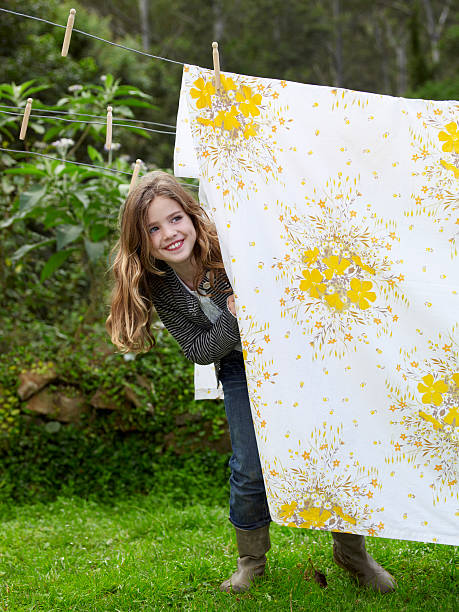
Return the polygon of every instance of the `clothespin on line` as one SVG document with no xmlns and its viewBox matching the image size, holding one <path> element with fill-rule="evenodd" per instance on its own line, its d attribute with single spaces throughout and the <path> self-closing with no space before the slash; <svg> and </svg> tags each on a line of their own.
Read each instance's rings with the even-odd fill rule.
<svg viewBox="0 0 459 612">
<path fill-rule="evenodd" d="M 137 159 L 135 163 L 135 164 L 131 180 L 129 190 L 129 194 L 133 189 L 137 181 L 140 170 L 140 169 L 142 162 L 140 159 Z"/>
<path fill-rule="evenodd" d="M 112 124 L 113 119 L 112 114 L 112 106 L 108 106 L 107 109 L 107 115 L 106 136 L 105 149 L 110 151 L 112 144 L 112 128 L 113 122 Z"/>
<path fill-rule="evenodd" d="M 218 42 L 212 42 L 213 56 L 214 75 L 215 81 L 215 88 L 218 95 L 222 94 L 221 93 L 220 65 L 218 46 Z"/>
<path fill-rule="evenodd" d="M 27 101 L 23 117 L 19 138 L 20 140 L 24 140 L 26 135 L 28 124 L 32 106 L 33 100 L 32 98 L 28 98 Z"/>
<path fill-rule="evenodd" d="M 62 57 L 66 57 L 68 53 L 69 46 L 75 18 L 76 10 L 72 8 L 70 11 L 67 23 L 63 44 L 61 53 Z"/>
</svg>

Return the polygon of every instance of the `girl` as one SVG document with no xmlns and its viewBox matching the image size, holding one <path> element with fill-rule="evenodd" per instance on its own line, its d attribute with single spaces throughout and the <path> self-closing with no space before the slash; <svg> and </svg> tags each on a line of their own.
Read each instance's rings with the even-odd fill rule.
<svg viewBox="0 0 459 612">
<path fill-rule="evenodd" d="M 222 384 L 233 453 L 229 463 L 231 469 L 230 486 L 229 520 L 235 527 L 239 556 L 235 573 L 220 586 L 221 590 L 239 592 L 249 589 L 253 578 L 264 573 L 267 552 L 270 548 L 269 525 L 271 521 L 252 420 L 233 293 L 224 269 L 215 227 L 204 211 L 172 175 L 157 170 L 144 176 L 127 198 L 121 218 L 120 237 L 115 249 L 113 269 L 115 281 L 107 327 L 113 343 L 123 351 L 143 351 L 152 348 L 155 342 L 150 329 L 151 316 L 154 308 L 163 323 L 179 344 L 188 359 L 199 364 L 215 364 L 217 376 Z M 334 544 L 334 561 L 353 574 L 361 585 L 367 585 L 380 592 L 393 591 L 395 586 L 393 578 L 367 554 L 363 536 L 344 533 L 332 533 Z"/>
</svg>

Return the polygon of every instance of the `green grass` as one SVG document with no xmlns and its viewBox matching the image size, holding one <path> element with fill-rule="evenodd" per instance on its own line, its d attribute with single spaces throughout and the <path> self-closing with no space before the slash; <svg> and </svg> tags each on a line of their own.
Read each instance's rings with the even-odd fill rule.
<svg viewBox="0 0 459 612">
<path fill-rule="evenodd" d="M 107 503 L 73 498 L 60 498 L 51 503 L 0 508 L 1 523 L 0 552 L 0 610 L 11 611 L 33 610 L 98 611 L 162 610 L 205 611 L 257 610 L 278 611 L 324 610 L 337 611 L 364 610 L 370 612 L 386 610 L 458 610 L 457 551 L 454 547 L 393 540 L 368 539 L 368 550 L 398 579 L 399 587 L 395 594 L 382 596 L 356 587 L 351 578 L 332 563 L 330 535 L 322 532 L 294 530 L 273 525 L 271 532 L 273 545 L 269 554 L 266 576 L 257 580 L 251 592 L 239 596 L 219 592 L 218 585 L 235 569 L 236 547 L 225 505 L 208 501 L 187 506 L 172 496 L 151 494 Z M 303 578 L 310 555 L 316 568 L 327 574 L 328 588 L 323 590 L 313 581 Z"/>
</svg>

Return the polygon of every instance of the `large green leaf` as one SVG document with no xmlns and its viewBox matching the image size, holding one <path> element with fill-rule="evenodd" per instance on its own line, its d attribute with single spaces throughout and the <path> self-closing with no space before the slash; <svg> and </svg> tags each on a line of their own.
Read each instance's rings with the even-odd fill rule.
<svg viewBox="0 0 459 612">
<path fill-rule="evenodd" d="M 51 276 L 62 264 L 69 256 L 72 253 L 73 249 L 68 249 L 70 250 L 59 251 L 53 254 L 48 260 L 45 265 L 42 269 L 40 277 L 41 282 L 42 282 Z"/>
<path fill-rule="evenodd" d="M 20 259 L 29 252 L 34 249 L 47 245 L 51 244 L 55 241 L 54 237 L 53 239 L 48 239 L 37 243 L 24 245 L 15 251 L 11 257 L 11 260 L 14 262 Z"/>
<path fill-rule="evenodd" d="M 73 195 L 83 206 L 86 210 L 90 201 L 89 198 L 88 194 L 83 192 L 74 192 Z"/>
<path fill-rule="evenodd" d="M 39 85 L 28 89 L 23 85 L 29 85 L 27 84 L 31 83 L 35 81 L 29 81 L 29 82 L 22 84 L 22 92 L 21 92 L 23 96 L 29 96 L 34 93 L 45 90 L 45 89 L 49 89 L 50 85 Z"/>
<path fill-rule="evenodd" d="M 117 101 L 117 104 L 120 103 L 129 107 L 137 107 L 148 108 L 150 109 L 155 107 L 153 105 L 135 98 L 124 98 Z M 117 117 L 116 120 L 120 120 Z"/>
<path fill-rule="evenodd" d="M 93 162 L 96 161 L 100 163 L 103 163 L 103 158 L 100 152 L 98 152 L 95 148 L 88 144 L 87 151 L 90 158 Z"/>
<path fill-rule="evenodd" d="M 47 210 L 45 218 L 43 222 L 44 228 L 48 229 L 51 227 L 67 223 L 70 225 L 73 225 L 73 218 L 68 214 L 62 210 L 52 207 Z"/>
<path fill-rule="evenodd" d="M 91 263 L 94 263 L 104 255 L 106 245 L 105 241 L 99 242 L 93 242 L 85 238 L 84 242 L 86 251 Z"/>
<path fill-rule="evenodd" d="M 69 244 L 76 240 L 81 234 L 83 230 L 83 227 L 79 225 L 71 225 L 63 224 L 58 226 L 56 230 L 56 234 L 57 250 L 60 251 Z"/>
<path fill-rule="evenodd" d="M 45 133 L 46 129 L 45 128 L 42 124 L 35 122 L 30 122 L 30 128 L 34 130 L 36 133 L 40 134 L 40 135 Z"/>
<path fill-rule="evenodd" d="M 29 190 L 20 194 L 19 203 L 19 211 L 24 212 L 29 211 L 36 206 L 36 205 L 45 194 L 46 192 L 46 186 L 42 185 L 34 185 L 29 188 Z"/>
<path fill-rule="evenodd" d="M 18 220 L 23 218 L 24 217 L 26 213 L 18 213 L 7 218 L 2 221 L 0 221 L 0 230 L 8 227 Z"/>
<path fill-rule="evenodd" d="M 47 176 L 47 173 L 37 168 L 30 164 L 25 164 L 21 167 L 12 168 L 4 171 L 5 174 L 23 175 Z"/>
<path fill-rule="evenodd" d="M 91 240 L 95 242 L 99 242 L 100 240 L 106 236 L 109 231 L 109 228 L 105 225 L 96 222 L 91 226 L 90 230 L 90 234 Z"/>
</svg>

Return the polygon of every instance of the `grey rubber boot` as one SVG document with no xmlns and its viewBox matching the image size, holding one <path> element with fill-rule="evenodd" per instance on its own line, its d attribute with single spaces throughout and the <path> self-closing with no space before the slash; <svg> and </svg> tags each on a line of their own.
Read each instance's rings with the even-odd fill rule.
<svg viewBox="0 0 459 612">
<path fill-rule="evenodd" d="M 237 562 L 238 568 L 229 579 L 223 582 L 220 586 L 220 590 L 228 592 L 233 592 L 238 593 L 246 591 L 250 588 L 253 578 L 264 574 L 266 562 L 266 554 L 270 549 L 269 524 L 253 530 L 242 530 L 235 527 L 239 557 Z"/>
<path fill-rule="evenodd" d="M 342 533 L 332 532 L 333 542 L 333 557 L 337 565 L 351 573 L 357 579 L 359 586 L 368 586 L 381 593 L 386 593 L 393 592 L 396 587 L 396 580 L 368 554 L 365 547 L 365 540 L 364 536 L 346 533 Z"/>
</svg>

